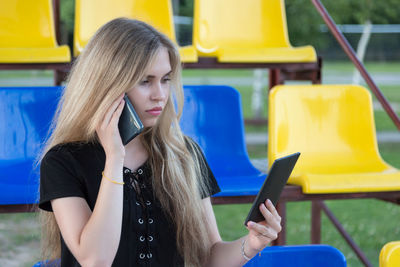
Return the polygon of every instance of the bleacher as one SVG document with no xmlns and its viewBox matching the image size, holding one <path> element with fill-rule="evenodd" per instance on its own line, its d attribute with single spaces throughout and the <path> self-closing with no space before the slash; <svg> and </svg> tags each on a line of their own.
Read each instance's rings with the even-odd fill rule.
<svg viewBox="0 0 400 267">
<path fill-rule="evenodd" d="M 288 201 L 312 201 L 312 224 L 311 243 L 321 243 L 321 211 L 325 212 L 367 267 L 368 261 L 355 243 L 323 202 L 328 199 L 374 198 L 400 204 L 400 171 L 390 166 L 381 159 L 377 146 L 370 95 L 364 88 L 341 85 L 334 86 L 316 85 L 321 83 L 321 60 L 312 46 L 294 47 L 290 44 L 283 0 L 254 0 L 250 6 L 246 0 L 194 0 L 193 45 L 179 48 L 184 68 L 268 68 L 270 72 L 269 137 L 268 155 L 270 164 L 276 158 L 298 151 L 302 152 L 299 163 L 285 188 L 277 207 L 282 217 L 283 230 L 274 245 L 285 245 L 286 205 Z M 181 126 L 184 132 L 199 143 L 220 186 L 222 191 L 211 199 L 214 204 L 249 203 L 253 201 L 266 176 L 252 165 L 248 157 L 244 136 L 244 126 L 239 92 L 228 86 L 185 86 L 185 103 Z M 0 87 L 0 141 L 0 213 L 37 211 L 39 177 L 36 159 L 46 137 L 62 87 L 33 87 Z M 60 84 L 74 59 L 70 54 L 70 48 L 65 45 L 59 45 L 57 40 L 59 0 L 17 0 L 4 2 L 0 11 L 0 69 L 51 69 L 55 71 L 55 84 Z M 103 24 L 114 18 L 123 16 L 146 21 L 176 42 L 171 0 L 144 0 L 90 1 L 76 0 L 73 56 L 78 56 L 96 30 Z M 295 262 L 317 262 L 315 255 L 322 252 L 321 247 L 308 246 L 295 248 L 283 246 L 264 250 L 261 258 L 249 262 L 248 266 L 264 266 L 266 261 L 273 262 L 273 257 L 287 257 L 289 266 Z M 310 80 L 314 85 L 281 85 L 287 80 Z M 346 266 L 344 256 L 330 248 L 326 248 L 342 265 Z M 320 266 L 320 262 L 309 266 Z"/>
</svg>

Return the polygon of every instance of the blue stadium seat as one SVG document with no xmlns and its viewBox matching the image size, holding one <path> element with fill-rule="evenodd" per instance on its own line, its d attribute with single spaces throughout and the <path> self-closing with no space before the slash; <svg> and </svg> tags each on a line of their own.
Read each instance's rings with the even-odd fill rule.
<svg viewBox="0 0 400 267">
<path fill-rule="evenodd" d="M 60 267 L 61 265 L 61 259 L 55 259 L 57 260 L 53 260 L 51 261 L 49 260 L 38 262 L 31 267 Z"/>
<path fill-rule="evenodd" d="M 180 124 L 185 134 L 190 136 L 199 143 L 222 190 L 217 196 L 233 196 L 256 195 L 266 176 L 252 165 L 247 154 L 244 137 L 243 116 L 241 110 L 240 94 L 234 89 L 227 86 L 184 86 L 185 102 L 183 116 Z M 42 146 L 46 136 L 61 93 L 61 87 L 9 87 L 0 89 L 0 118 L 4 126 L 0 130 L 0 171 L 2 175 L 0 179 L 0 205 L 15 204 L 31 204 L 37 202 L 39 168 L 34 168 L 33 164 Z"/>
<path fill-rule="evenodd" d="M 347 265 L 344 255 L 337 249 L 331 246 L 325 245 L 298 245 L 296 246 L 279 246 L 267 247 L 261 252 L 261 256 L 257 255 L 246 264 L 245 267 L 289 267 L 297 266 L 300 267 L 346 267 Z M 36 263 L 33 267 L 60 267 L 60 260 L 56 260 L 52 262 L 45 261 Z"/>
<path fill-rule="evenodd" d="M 266 176 L 252 165 L 248 156 L 245 143 L 243 117 L 241 107 L 240 95 L 238 91 L 231 87 L 219 85 L 200 85 L 198 86 L 185 86 L 184 89 L 185 98 L 184 103 L 184 109 L 180 124 L 182 129 L 185 134 L 191 137 L 200 145 L 217 180 L 222 191 L 215 196 L 233 196 L 256 195 L 258 192 Z"/>
<path fill-rule="evenodd" d="M 31 204 L 37 202 L 38 194 L 39 170 L 33 166 L 39 151 L 46 136 L 61 92 L 60 87 L 10 87 L 6 88 L 0 88 L 0 119 L 1 123 L 0 132 L 0 205 L 21 204 Z"/>
<path fill-rule="evenodd" d="M 277 267 L 275 266 L 284 267 L 291 267 L 295 266 L 304 267 L 346 267 L 347 265 L 344 255 L 336 248 L 326 245 L 300 245 L 298 246 L 279 246 L 267 247 L 261 252 L 261 256 L 256 256 L 247 263 L 244 267 Z"/>
</svg>

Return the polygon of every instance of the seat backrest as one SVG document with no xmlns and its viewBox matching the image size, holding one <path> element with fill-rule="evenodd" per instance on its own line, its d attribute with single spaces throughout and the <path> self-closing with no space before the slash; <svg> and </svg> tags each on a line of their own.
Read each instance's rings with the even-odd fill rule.
<svg viewBox="0 0 400 267">
<path fill-rule="evenodd" d="M 16 87 L 4 88 L 0 88 L 0 122 L 1 120 L 0 135 L 0 204 L 29 204 L 33 203 L 37 200 L 38 186 L 38 169 L 34 169 L 34 163 L 43 146 L 53 116 L 61 93 L 61 87 Z"/>
<path fill-rule="evenodd" d="M 1 1 L 0 16 L 0 47 L 15 48 L 23 48 L 30 47 L 34 48 L 47 47 L 53 47 L 57 45 L 56 41 L 54 24 L 52 0 L 37 0 L 33 1 L 29 0 L 14 0 L 12 1 Z"/>
<path fill-rule="evenodd" d="M 265 248 L 261 253 L 261 256 L 256 256 L 244 266 L 249 267 L 276 267 L 274 266 L 287 267 L 297 266 L 318 267 L 322 266 L 327 267 L 345 267 L 347 266 L 345 257 L 339 250 L 331 246 L 325 245 L 299 245 L 297 246 L 274 246 Z"/>
<path fill-rule="evenodd" d="M 185 97 L 183 113 L 180 123 L 183 132 L 194 139 L 200 146 L 203 150 L 210 166 L 216 176 L 240 175 L 242 173 L 258 175 L 261 172 L 254 168 L 249 159 L 246 148 L 244 136 L 243 116 L 241 109 L 240 95 L 238 91 L 231 87 L 225 86 L 202 85 L 200 86 L 185 86 L 184 91 Z"/>
<path fill-rule="evenodd" d="M 210 55 L 219 47 L 290 47 L 288 36 L 284 0 L 251 0 L 251 4 L 248 0 L 194 0 L 194 17 L 193 42 L 200 54 Z"/>
<path fill-rule="evenodd" d="M 112 1 L 106 0 L 76 0 L 75 7 L 74 49 L 74 55 L 77 56 L 87 44 L 89 40 L 99 28 L 110 20 L 120 17 L 124 17 L 141 20 L 151 25 L 161 32 L 168 36 L 172 41 L 176 42 L 171 1 L 169 0 L 116 0 Z"/>
<path fill-rule="evenodd" d="M 393 241 L 395 242 L 390 242 L 386 244 L 385 244 L 380 253 L 379 260 L 379 267 L 395 267 L 400 266 L 400 241 Z"/>
<path fill-rule="evenodd" d="M 381 171 L 389 167 L 380 157 L 377 144 L 371 96 L 367 89 L 354 85 L 287 85 L 274 87 L 269 96 L 269 134 L 268 157 L 270 165 L 277 158 L 293 152 L 302 152 L 299 160 L 293 172 L 293 176 L 300 173 L 339 173 Z"/>
<path fill-rule="evenodd" d="M 59 259 L 51 260 L 47 260 L 39 262 L 38 262 L 31 267 L 60 267 L 61 265 L 61 259 L 57 258 Z"/>
</svg>

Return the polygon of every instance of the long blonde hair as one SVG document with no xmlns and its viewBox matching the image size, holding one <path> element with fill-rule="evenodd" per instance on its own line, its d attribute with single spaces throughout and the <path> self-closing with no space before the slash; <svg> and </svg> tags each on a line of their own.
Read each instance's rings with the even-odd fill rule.
<svg viewBox="0 0 400 267">
<path fill-rule="evenodd" d="M 52 124 L 52 131 L 40 159 L 55 145 L 72 142 L 99 142 L 95 129 L 112 103 L 124 92 L 128 91 L 142 79 L 160 48 L 165 47 L 168 51 L 172 70 L 171 75 L 171 92 L 165 108 L 156 125 L 144 131 L 142 140 L 148 152 L 153 175 L 152 181 L 155 194 L 160 201 L 163 209 L 174 224 L 176 231 L 177 248 L 184 260 L 186 266 L 203 266 L 209 255 L 211 246 L 201 199 L 199 192 L 206 192 L 208 188 L 207 179 L 202 179 L 204 168 L 197 146 L 182 134 L 178 122 L 182 112 L 183 98 L 180 58 L 177 48 L 167 37 L 143 22 L 122 18 L 110 21 L 100 28 L 74 63 Z M 43 257 L 52 259 L 60 257 L 60 232 L 52 212 L 41 211 L 42 225 L 42 245 Z M 177 113 L 175 110 L 173 96 L 177 104 Z"/>
</svg>

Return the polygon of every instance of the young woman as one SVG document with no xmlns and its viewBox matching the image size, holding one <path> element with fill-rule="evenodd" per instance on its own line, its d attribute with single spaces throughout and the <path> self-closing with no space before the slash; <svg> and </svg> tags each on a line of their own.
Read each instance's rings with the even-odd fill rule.
<svg viewBox="0 0 400 267">
<path fill-rule="evenodd" d="M 53 132 L 42 155 L 41 166 L 40 205 L 42 210 L 45 258 L 61 258 L 61 266 L 241 266 L 276 238 L 281 228 L 279 215 L 270 201 L 259 207 L 266 221 L 248 224 L 248 235 L 234 242 L 223 242 L 218 231 L 209 196 L 219 192 L 219 188 L 197 144 L 182 134 L 178 122 L 182 109 L 183 95 L 180 81 L 181 71 L 179 54 L 174 44 L 165 36 L 143 22 L 120 18 L 105 24 L 93 37 L 75 63 L 62 96 L 53 124 Z M 145 127 L 145 131 L 123 147 L 118 128 L 118 121 L 124 105 L 123 94 L 128 96 Z M 178 106 L 176 113 L 174 103 Z"/>
</svg>

